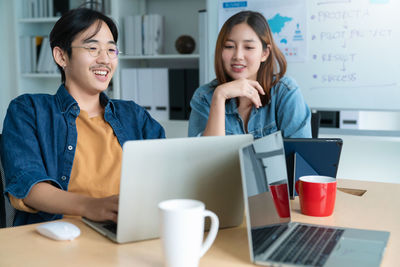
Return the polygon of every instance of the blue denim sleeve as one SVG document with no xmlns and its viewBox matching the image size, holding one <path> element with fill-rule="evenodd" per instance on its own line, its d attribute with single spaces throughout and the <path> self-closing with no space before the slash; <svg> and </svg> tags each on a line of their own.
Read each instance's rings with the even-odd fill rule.
<svg viewBox="0 0 400 267">
<path fill-rule="evenodd" d="M 191 113 L 189 118 L 188 135 L 190 137 L 203 135 L 202 134 L 204 131 L 207 124 L 209 113 L 210 108 L 210 104 L 207 102 L 206 98 L 199 93 L 199 89 L 197 89 L 192 98 L 190 103 L 191 109 Z"/>
<path fill-rule="evenodd" d="M 24 98 L 19 97 L 10 103 L 3 126 L 1 149 L 1 157 L 5 173 L 6 187 L 5 191 L 18 198 L 25 198 L 34 184 L 39 182 L 53 179 L 47 175 L 41 155 L 41 151 L 36 134 L 36 116 L 33 108 L 29 105 L 29 101 L 24 101 Z"/>
<path fill-rule="evenodd" d="M 278 93 L 276 108 L 277 120 L 278 128 L 282 131 L 282 135 L 286 138 L 311 138 L 311 114 L 310 110 L 303 97 L 299 88 L 295 82 L 290 80 L 291 79 L 287 79 L 283 82 L 280 82 L 277 91 L 277 95 Z"/>
<path fill-rule="evenodd" d="M 149 113 L 145 110 L 144 111 L 144 118 L 142 130 L 143 135 L 144 139 L 158 139 L 165 138 L 165 131 L 163 127 L 155 120 L 153 119 Z"/>
</svg>

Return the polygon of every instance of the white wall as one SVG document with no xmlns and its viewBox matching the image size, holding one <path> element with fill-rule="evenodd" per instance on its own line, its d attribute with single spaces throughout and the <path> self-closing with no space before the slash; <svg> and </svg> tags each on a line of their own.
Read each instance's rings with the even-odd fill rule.
<svg viewBox="0 0 400 267">
<path fill-rule="evenodd" d="M 15 92 L 16 84 L 15 77 L 16 77 L 14 72 L 15 68 L 15 58 L 14 35 L 13 12 L 11 0 L 0 0 L 0 31 L 2 34 L 2 39 L 0 42 L 0 51 L 3 52 L 1 57 L 0 68 L 0 79 L 1 83 L 0 88 L 0 131 L 2 131 L 3 122 L 9 102 L 15 96 Z"/>
<path fill-rule="evenodd" d="M 359 115 L 359 120 L 360 120 L 359 124 L 361 129 L 370 130 L 377 130 L 396 131 L 400 131 L 400 112 L 380 112 L 366 111 L 362 111 Z"/>
<path fill-rule="evenodd" d="M 332 137 L 341 138 L 343 139 L 343 146 L 337 177 L 341 178 L 358 180 L 375 181 L 395 183 L 400 183 L 400 137 L 365 136 L 345 135 L 332 135 L 320 134 L 320 138 Z"/>
<path fill-rule="evenodd" d="M 166 134 L 166 138 L 178 138 L 187 137 L 188 135 L 188 121 L 180 120 L 171 120 L 169 121 L 160 121 L 160 124 L 164 127 Z"/>
<path fill-rule="evenodd" d="M 400 137 L 365 136 L 333 134 L 320 134 L 319 138 L 327 138 L 331 137 L 343 139 L 343 147 L 341 155 L 337 177 L 347 179 L 396 183 L 400 183 Z M 187 137 L 188 121 L 169 121 L 161 123 L 165 130 L 167 138 Z"/>
</svg>

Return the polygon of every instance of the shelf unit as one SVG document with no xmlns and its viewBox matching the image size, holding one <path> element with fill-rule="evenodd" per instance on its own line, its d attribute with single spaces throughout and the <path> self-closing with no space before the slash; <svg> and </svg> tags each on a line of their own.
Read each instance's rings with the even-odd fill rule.
<svg viewBox="0 0 400 267">
<path fill-rule="evenodd" d="M 164 16 L 164 54 L 160 55 L 147 56 L 142 56 L 122 55 L 119 60 L 119 66 L 114 75 L 112 82 L 112 91 L 108 93 L 114 98 L 120 98 L 121 93 L 120 82 L 120 72 L 121 68 L 143 67 L 186 68 L 198 68 L 199 63 L 198 42 L 198 10 L 205 9 L 206 4 L 206 0 L 110 0 L 111 10 L 111 14 L 107 14 L 112 17 L 116 23 L 119 31 L 119 36 L 118 45 L 123 52 L 123 20 L 125 16 L 140 14 L 160 14 Z M 17 61 L 15 75 L 17 90 L 16 95 L 27 93 L 49 93 L 54 94 L 59 86 L 61 78 L 59 74 L 36 73 L 21 73 L 21 49 L 20 36 L 48 35 L 59 17 L 33 18 L 23 18 L 23 8 L 24 0 L 13 1 L 14 17 L 16 57 Z M 187 55 L 178 54 L 175 48 L 175 40 L 183 34 L 192 36 L 196 42 L 196 49 L 193 54 Z M 86 1 L 80 0 L 70 0 L 70 8 L 74 8 Z"/>
<path fill-rule="evenodd" d="M 189 60 L 195 59 L 199 59 L 199 54 L 180 55 L 172 54 L 163 54 L 161 55 L 152 55 L 132 56 L 129 55 L 125 56 L 120 56 L 119 60 L 158 60 L 165 59 L 184 60 L 188 59 Z"/>
<path fill-rule="evenodd" d="M 46 18 L 22 18 L 18 20 L 21 23 L 54 23 L 61 17 L 50 17 Z"/>
<path fill-rule="evenodd" d="M 116 22 L 120 33 L 123 33 L 123 20 L 126 16 L 142 14 L 161 14 L 164 18 L 164 53 L 160 55 L 142 55 L 140 56 L 123 54 L 120 58 L 119 63 L 119 69 L 126 68 L 150 67 L 157 68 L 199 68 L 198 31 L 198 11 L 205 8 L 206 4 L 206 0 L 120 0 L 113 1 L 111 6 L 112 16 Z M 185 55 L 178 54 L 175 48 L 175 40 L 182 35 L 191 35 L 195 40 L 196 44 L 196 48 L 193 54 Z M 121 95 L 120 80 L 120 73 L 118 70 L 113 79 L 113 96 L 119 99 Z M 124 50 L 123 44 L 125 37 L 121 34 L 118 43 L 123 53 Z"/>
<path fill-rule="evenodd" d="M 21 73 L 21 77 L 26 78 L 60 78 L 60 74 L 54 73 Z"/>
<path fill-rule="evenodd" d="M 22 45 L 20 37 L 27 36 L 48 36 L 53 26 L 60 17 L 46 17 L 28 18 L 24 17 L 24 9 L 27 8 L 25 0 L 12 1 L 13 8 L 14 26 L 15 32 L 14 37 L 16 65 L 15 76 L 16 86 L 17 88 L 15 94 L 16 95 L 27 93 L 45 93 L 54 94 L 60 85 L 61 79 L 61 75 L 58 73 L 36 73 L 38 72 L 27 73 L 22 71 L 22 64 L 24 59 L 21 54 L 22 50 Z M 73 8 L 79 6 L 82 2 L 79 0 L 70 0 L 69 5 Z"/>
</svg>

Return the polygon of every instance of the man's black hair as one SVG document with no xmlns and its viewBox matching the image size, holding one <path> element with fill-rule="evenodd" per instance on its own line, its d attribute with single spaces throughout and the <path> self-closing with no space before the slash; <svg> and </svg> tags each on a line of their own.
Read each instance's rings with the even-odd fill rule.
<svg viewBox="0 0 400 267">
<path fill-rule="evenodd" d="M 112 19 L 105 15 L 97 11 L 91 9 L 85 8 L 78 8 L 76 9 L 72 9 L 67 12 L 57 21 L 52 30 L 50 34 L 50 45 L 52 50 L 57 46 L 63 50 L 67 52 L 68 56 L 71 57 L 72 51 L 71 44 L 77 35 L 83 31 L 87 29 L 95 23 L 99 23 L 93 36 L 97 34 L 101 26 L 101 22 L 106 23 L 110 30 L 113 36 L 115 44 L 117 43 L 118 37 L 118 31 L 116 26 Z M 57 65 L 62 77 L 61 76 L 62 83 L 65 83 L 65 72 L 61 66 Z"/>
</svg>

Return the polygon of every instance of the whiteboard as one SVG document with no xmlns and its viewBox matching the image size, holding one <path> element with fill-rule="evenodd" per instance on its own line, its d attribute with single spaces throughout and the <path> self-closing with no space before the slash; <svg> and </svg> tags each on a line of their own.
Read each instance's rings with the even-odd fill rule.
<svg viewBox="0 0 400 267">
<path fill-rule="evenodd" d="M 217 12 L 209 12 L 209 16 L 216 15 L 217 19 L 210 18 L 211 23 L 218 23 L 218 30 L 231 15 L 243 10 L 254 10 L 262 13 L 268 20 L 276 43 L 285 55 L 288 62 L 287 76 L 294 78 L 299 85 L 308 105 L 312 108 L 324 110 L 400 110 L 400 14 L 400 0 L 240 0 L 220 0 L 214 4 L 210 4 L 210 0 L 207 8 L 216 8 Z M 211 51 L 215 50 L 215 42 L 209 42 Z M 209 40 L 216 40 L 216 36 L 209 36 Z M 209 33 L 217 35 L 216 30 Z"/>
</svg>

